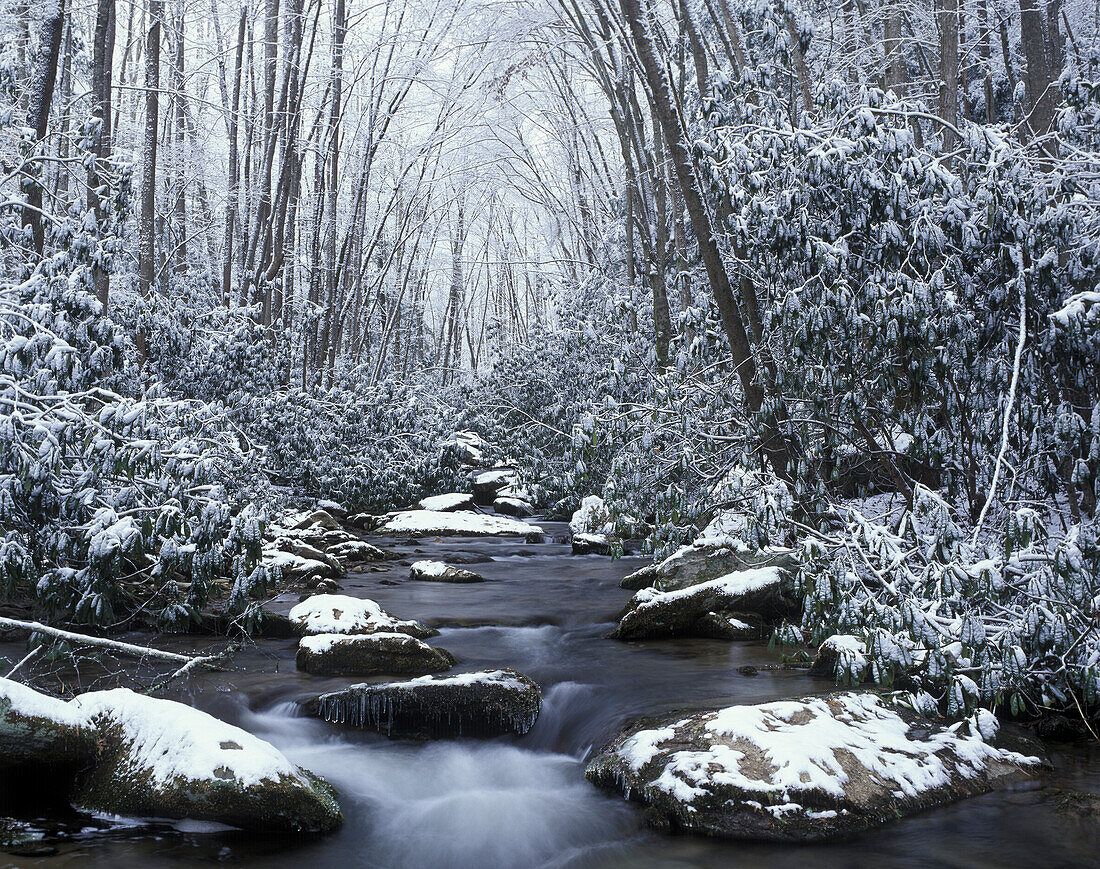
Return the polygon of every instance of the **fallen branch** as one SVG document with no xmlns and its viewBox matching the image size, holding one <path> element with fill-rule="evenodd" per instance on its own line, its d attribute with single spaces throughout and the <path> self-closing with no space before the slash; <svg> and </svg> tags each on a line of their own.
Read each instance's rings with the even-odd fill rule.
<svg viewBox="0 0 1100 869">
<path fill-rule="evenodd" d="M 165 651 L 106 638 L 96 637 L 55 628 L 35 621 L 26 621 L 0 617 L 0 628 L 17 628 L 47 635 L 77 645 L 106 649 L 118 653 L 141 658 L 150 657 L 177 663 L 181 665 L 168 679 L 176 678 L 199 666 L 210 666 L 220 656 L 192 656 Z"/>
</svg>

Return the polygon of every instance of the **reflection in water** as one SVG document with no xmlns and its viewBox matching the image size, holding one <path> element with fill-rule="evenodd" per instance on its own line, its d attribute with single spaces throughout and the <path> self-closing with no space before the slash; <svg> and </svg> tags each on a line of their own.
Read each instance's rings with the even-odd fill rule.
<svg viewBox="0 0 1100 869">
<path fill-rule="evenodd" d="M 624 644 L 604 639 L 617 612 L 629 597 L 616 583 L 640 561 L 571 557 L 565 546 L 498 541 L 452 541 L 399 546 L 411 558 L 461 552 L 493 557 L 477 567 L 491 582 L 459 585 L 407 581 L 407 566 L 348 577 L 344 592 L 375 599 L 395 615 L 429 621 L 443 630 L 434 643 L 457 654 L 461 669 L 512 665 L 541 683 L 545 700 L 538 724 L 522 739 L 420 743 L 394 741 L 298 716 L 298 702 L 355 680 L 314 678 L 295 672 L 293 641 L 263 641 L 238 654 L 235 672 L 198 675 L 181 698 L 257 733 L 336 785 L 347 822 L 332 836 L 304 841 L 157 825 L 90 830 L 49 858 L 0 856 L 0 867 L 151 867 L 227 861 L 248 869 L 375 867 L 379 869 L 525 869 L 529 867 L 707 867 L 862 867 L 1058 867 L 1100 865 L 1100 835 L 1094 822 L 1069 819 L 1058 811 L 1056 794 L 1035 785 L 986 796 L 924 814 L 847 843 L 809 847 L 747 845 L 657 834 L 646 829 L 637 808 L 591 787 L 583 779 L 584 761 L 627 719 L 673 708 L 764 701 L 832 688 L 799 672 L 761 670 L 755 678 L 737 672 L 742 665 L 761 667 L 776 659 L 763 643 L 688 641 Z M 1100 754 L 1086 745 L 1055 757 L 1057 773 L 1046 783 L 1069 789 L 1100 791 Z"/>
</svg>

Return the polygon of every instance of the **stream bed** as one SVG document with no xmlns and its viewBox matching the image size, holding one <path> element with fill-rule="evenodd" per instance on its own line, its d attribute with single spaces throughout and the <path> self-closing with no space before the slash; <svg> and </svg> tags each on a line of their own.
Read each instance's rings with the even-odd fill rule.
<svg viewBox="0 0 1100 869">
<path fill-rule="evenodd" d="M 647 829 L 641 809 L 586 783 L 583 766 L 597 748 L 631 718 L 681 708 L 757 702 L 832 690 L 832 683 L 797 670 L 763 669 L 779 657 L 765 643 L 686 640 L 622 643 L 605 638 L 630 593 L 617 587 L 621 577 L 645 563 L 644 559 L 572 556 L 568 544 L 493 539 L 408 542 L 371 538 L 408 561 L 462 556 L 492 559 L 469 566 L 492 581 L 457 585 L 408 580 L 408 566 L 391 561 L 345 578 L 341 593 L 374 599 L 395 616 L 418 619 L 442 630 L 431 642 L 456 654 L 461 670 L 511 666 L 536 680 L 543 688 L 543 709 L 536 725 L 524 738 L 424 742 L 396 741 L 300 716 L 297 701 L 362 680 L 308 676 L 294 668 L 295 640 L 260 640 L 235 655 L 229 672 L 200 674 L 179 689 L 178 698 L 254 732 L 337 786 L 346 823 L 335 835 L 305 839 L 259 836 L 189 824 L 152 824 L 102 818 L 102 829 L 74 819 L 75 836 L 47 857 L 0 854 L 0 867 L 155 867 L 211 862 L 267 869 L 370 867 L 390 869 L 526 869 L 530 867 L 925 867 L 1100 866 L 1100 824 L 1059 810 L 1056 789 L 1100 791 L 1100 750 L 1090 745 L 1051 748 L 1055 767 L 1042 781 L 966 801 L 898 822 L 849 842 L 813 846 L 757 845 L 666 835 Z M 174 637 L 157 644 L 166 647 L 199 649 L 208 641 Z M 548 535 L 563 537 L 566 527 L 543 522 Z M 288 610 L 297 597 L 284 596 L 275 606 Z"/>
</svg>

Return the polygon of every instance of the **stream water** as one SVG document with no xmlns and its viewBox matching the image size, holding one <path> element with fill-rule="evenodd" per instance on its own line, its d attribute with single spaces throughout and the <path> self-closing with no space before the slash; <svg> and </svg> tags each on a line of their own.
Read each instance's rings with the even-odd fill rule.
<svg viewBox="0 0 1100 869">
<path fill-rule="evenodd" d="M 180 698 L 272 741 L 295 761 L 327 777 L 339 790 L 346 824 L 334 835 L 305 840 L 211 831 L 198 826 L 112 823 L 107 830 L 86 831 L 47 858 L 0 855 L 0 866 L 153 867 L 213 862 L 266 869 L 358 867 L 476 869 L 542 867 L 930 867 L 1100 866 L 1100 826 L 1059 811 L 1055 788 L 1100 791 L 1100 752 L 1087 745 L 1054 752 L 1055 770 L 1041 782 L 977 798 L 910 818 L 853 841 L 821 846 L 750 845 L 660 834 L 647 828 L 639 808 L 589 786 L 583 775 L 585 762 L 599 745 L 632 717 L 679 708 L 758 702 L 832 689 L 831 682 L 796 671 L 762 669 L 777 659 L 766 644 L 684 640 L 627 644 L 604 639 L 628 595 L 617 583 L 642 560 L 571 556 L 568 545 L 501 540 L 408 542 L 378 540 L 406 559 L 480 556 L 493 560 L 471 566 L 492 582 L 464 585 L 409 581 L 407 566 L 389 562 L 380 570 L 352 574 L 343 582 L 343 593 L 374 599 L 394 615 L 429 622 L 442 631 L 433 641 L 459 658 L 459 670 L 510 665 L 540 682 L 545 695 L 541 716 L 530 734 L 520 739 L 403 743 L 299 716 L 297 701 L 357 680 L 316 678 L 295 671 L 293 640 L 263 640 L 234 656 L 232 671 L 196 676 Z M 549 524 L 548 533 L 562 535 L 565 528 Z"/>
</svg>

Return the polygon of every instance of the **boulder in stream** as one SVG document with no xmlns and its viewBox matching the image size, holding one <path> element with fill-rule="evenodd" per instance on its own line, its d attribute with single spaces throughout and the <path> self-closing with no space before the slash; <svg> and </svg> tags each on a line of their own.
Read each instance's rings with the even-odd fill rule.
<svg viewBox="0 0 1100 869">
<path fill-rule="evenodd" d="M 436 512 L 446 512 L 473 511 L 477 509 L 472 495 L 463 493 L 447 493 L 423 498 L 418 505 L 421 510 Z"/>
<path fill-rule="evenodd" d="M 615 639 L 634 640 L 681 636 L 738 639 L 759 637 L 764 621 L 797 612 L 799 602 L 788 573 L 776 566 L 737 571 L 687 588 L 667 592 L 648 587 L 636 592 L 611 636 Z"/>
<path fill-rule="evenodd" d="M 440 561 L 422 560 L 413 563 L 410 567 L 410 578 L 416 580 L 451 583 L 473 583 L 486 581 L 483 576 L 473 571 L 453 566 Z"/>
<path fill-rule="evenodd" d="M 535 513 L 535 507 L 528 501 L 520 497 L 504 496 L 496 498 L 493 502 L 493 506 L 496 513 L 520 518 L 525 518 L 531 516 Z"/>
<path fill-rule="evenodd" d="M 402 511 L 389 516 L 380 529 L 380 533 L 399 536 L 432 537 L 460 536 L 465 537 L 494 536 L 520 536 L 531 542 L 541 541 L 542 529 L 538 526 L 504 516 L 488 515 L 467 512 L 447 513 L 423 510 Z"/>
<path fill-rule="evenodd" d="M 874 693 L 844 692 L 826 696 L 724 708 L 639 722 L 611 742 L 587 767 L 588 780 L 645 804 L 650 822 L 665 829 L 735 839 L 796 842 L 825 840 L 854 834 L 925 809 L 989 791 L 997 786 L 1033 775 L 1041 760 L 990 745 L 964 726 L 950 730 L 900 707 L 892 707 Z M 988 720 L 970 730 L 995 731 Z M 978 714 L 996 722 L 986 710 Z"/>
<path fill-rule="evenodd" d="M 794 550 L 775 548 L 753 551 L 743 545 L 733 545 L 704 540 L 683 547 L 656 565 L 648 565 L 626 576 L 620 583 L 621 588 L 637 590 L 656 585 L 665 592 L 688 587 L 738 571 L 752 568 L 775 566 L 791 571 L 797 566 Z"/>
<path fill-rule="evenodd" d="M 541 707 L 541 689 L 530 679 L 510 668 L 444 676 L 427 676 L 403 682 L 355 685 L 343 690 L 322 695 L 317 704 L 318 715 L 328 721 L 376 731 L 395 738 L 421 738 L 466 736 L 493 737 L 510 733 L 523 735 L 535 724 Z"/>
<path fill-rule="evenodd" d="M 324 832 L 336 828 L 342 820 L 334 790 L 320 778 L 295 765 L 273 746 L 249 733 L 181 703 L 139 695 L 125 688 L 80 695 L 68 704 L 94 728 L 100 746 L 97 759 L 90 772 L 79 779 L 73 802 L 80 808 L 128 816 L 183 818 L 221 823 L 253 831 L 280 832 Z"/>
<path fill-rule="evenodd" d="M 403 633 L 381 632 L 369 634 L 320 634 L 304 637 L 300 640 L 296 658 L 297 668 L 312 675 L 337 676 L 416 675 L 442 672 L 451 669 L 456 662 L 455 657 L 445 650 L 431 647 L 419 639 Z"/>
<path fill-rule="evenodd" d="M 298 628 L 300 634 L 310 635 L 323 634 L 368 634 L 380 632 L 400 633 L 421 639 L 438 635 L 438 631 L 416 621 L 398 619 L 386 612 L 373 600 L 356 598 L 345 595 L 323 594 L 311 596 L 290 609 L 289 618 Z"/>
<path fill-rule="evenodd" d="M 474 476 L 472 485 L 474 502 L 481 506 L 491 506 L 502 490 L 508 487 L 519 485 L 519 477 L 517 471 L 511 468 L 499 468 L 479 473 Z"/>
<path fill-rule="evenodd" d="M 26 777 L 54 779 L 70 777 L 94 758 L 96 751 L 96 735 L 83 716 L 68 703 L 41 693 L 20 683 L 0 677 L 0 781 L 0 794 L 8 789 L 5 785 L 22 786 Z"/>
</svg>

